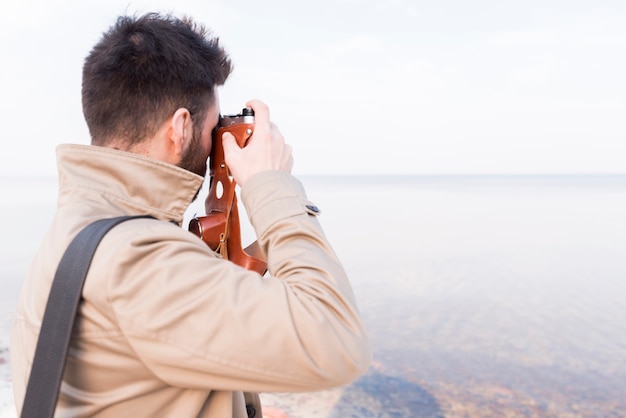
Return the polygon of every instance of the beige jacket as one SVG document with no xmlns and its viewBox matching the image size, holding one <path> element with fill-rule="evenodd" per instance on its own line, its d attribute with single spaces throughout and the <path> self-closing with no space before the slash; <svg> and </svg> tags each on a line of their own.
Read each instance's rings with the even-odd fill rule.
<svg viewBox="0 0 626 418">
<path fill-rule="evenodd" d="M 267 258 L 270 276 L 265 278 L 216 257 L 200 239 L 169 220 L 181 224 L 184 212 L 202 185 L 202 178 L 180 168 L 134 154 L 94 146 L 63 145 L 58 148 L 59 184 L 58 210 L 24 282 L 11 337 L 11 363 L 16 404 L 20 411 L 48 293 L 58 262 L 71 239 L 91 221 L 126 214 L 151 214 L 159 219 L 132 220 L 116 227 L 102 240 L 88 274 L 59 399 L 57 417 L 247 417 L 242 392 L 312 391 L 345 384 L 360 376 L 370 364 L 370 348 L 347 277 L 321 229 L 316 216 L 307 209 L 308 202 L 301 184 L 288 173 L 262 172 L 249 180 L 240 195 Z"/>
</svg>

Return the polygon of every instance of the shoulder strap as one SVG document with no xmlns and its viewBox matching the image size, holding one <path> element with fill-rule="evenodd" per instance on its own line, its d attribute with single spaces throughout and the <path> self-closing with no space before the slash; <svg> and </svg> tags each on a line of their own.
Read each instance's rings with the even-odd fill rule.
<svg viewBox="0 0 626 418">
<path fill-rule="evenodd" d="M 84 283 L 93 255 L 103 236 L 116 225 L 127 220 L 139 218 L 154 218 L 148 215 L 124 216 L 96 221 L 84 228 L 72 241 L 62 257 L 54 278 L 48 299 L 37 344 L 22 410 L 21 417 L 53 417 L 57 402 L 72 331 L 81 297 Z"/>
</svg>

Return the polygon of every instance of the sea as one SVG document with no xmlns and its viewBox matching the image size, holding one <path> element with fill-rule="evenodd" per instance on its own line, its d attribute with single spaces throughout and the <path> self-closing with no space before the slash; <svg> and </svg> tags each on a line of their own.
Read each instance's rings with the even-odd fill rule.
<svg viewBox="0 0 626 418">
<path fill-rule="evenodd" d="M 313 393 L 261 395 L 265 405 L 291 418 L 403 417 L 626 417 L 626 175 L 557 176 L 474 176 L 419 175 L 413 176 L 300 176 L 310 198 L 322 211 L 319 220 L 349 274 L 373 349 L 373 362 L 367 374 L 345 387 Z M 56 207 L 56 178 L 0 178 L 2 198 L 0 225 L 0 417 L 14 417 L 9 368 L 8 335 L 21 280 Z M 185 220 L 201 211 L 201 204 L 190 207 Z M 244 236 L 252 234 L 249 225 L 243 225 Z"/>
</svg>

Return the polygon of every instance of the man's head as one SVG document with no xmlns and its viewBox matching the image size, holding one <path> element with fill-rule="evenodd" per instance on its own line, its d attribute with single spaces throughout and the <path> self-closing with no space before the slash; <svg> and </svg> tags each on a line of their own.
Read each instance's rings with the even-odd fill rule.
<svg viewBox="0 0 626 418">
<path fill-rule="evenodd" d="M 164 124 L 178 117 L 187 142 L 177 163 L 182 167 L 203 175 L 207 155 L 189 155 L 194 151 L 202 150 L 204 145 L 199 143 L 205 122 L 214 118 L 207 118 L 207 112 L 217 104 L 216 87 L 224 84 L 232 69 L 230 61 L 216 38 L 211 37 L 203 26 L 194 24 L 190 19 L 183 19 L 151 13 L 138 17 L 125 16 L 119 18 L 94 47 L 86 59 L 83 69 L 82 97 L 83 111 L 94 145 L 114 147 L 130 151 L 145 150 L 151 146 L 145 143 L 163 130 Z"/>
</svg>

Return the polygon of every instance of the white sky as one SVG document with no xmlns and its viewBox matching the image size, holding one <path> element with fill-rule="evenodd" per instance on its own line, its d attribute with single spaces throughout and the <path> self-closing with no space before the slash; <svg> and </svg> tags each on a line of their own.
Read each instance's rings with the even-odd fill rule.
<svg viewBox="0 0 626 418">
<path fill-rule="evenodd" d="M 271 106 L 273 118 L 294 148 L 295 174 L 310 174 L 617 173 L 626 173 L 626 2 L 595 0 L 466 1 L 462 0 L 318 0 L 310 3 L 285 0 L 187 0 L 165 1 L 108 0 L 99 2 L 71 0 L 21 0 L 4 5 L 0 21 L 0 111 L 4 146 L 0 158 L 0 175 L 55 174 L 54 148 L 61 142 L 89 143 L 80 105 L 80 78 L 83 59 L 100 36 L 119 14 L 152 11 L 189 15 L 216 31 L 235 64 L 235 71 L 221 92 L 222 110 L 226 113 L 238 112 L 248 98 L 260 98 Z"/>
</svg>

